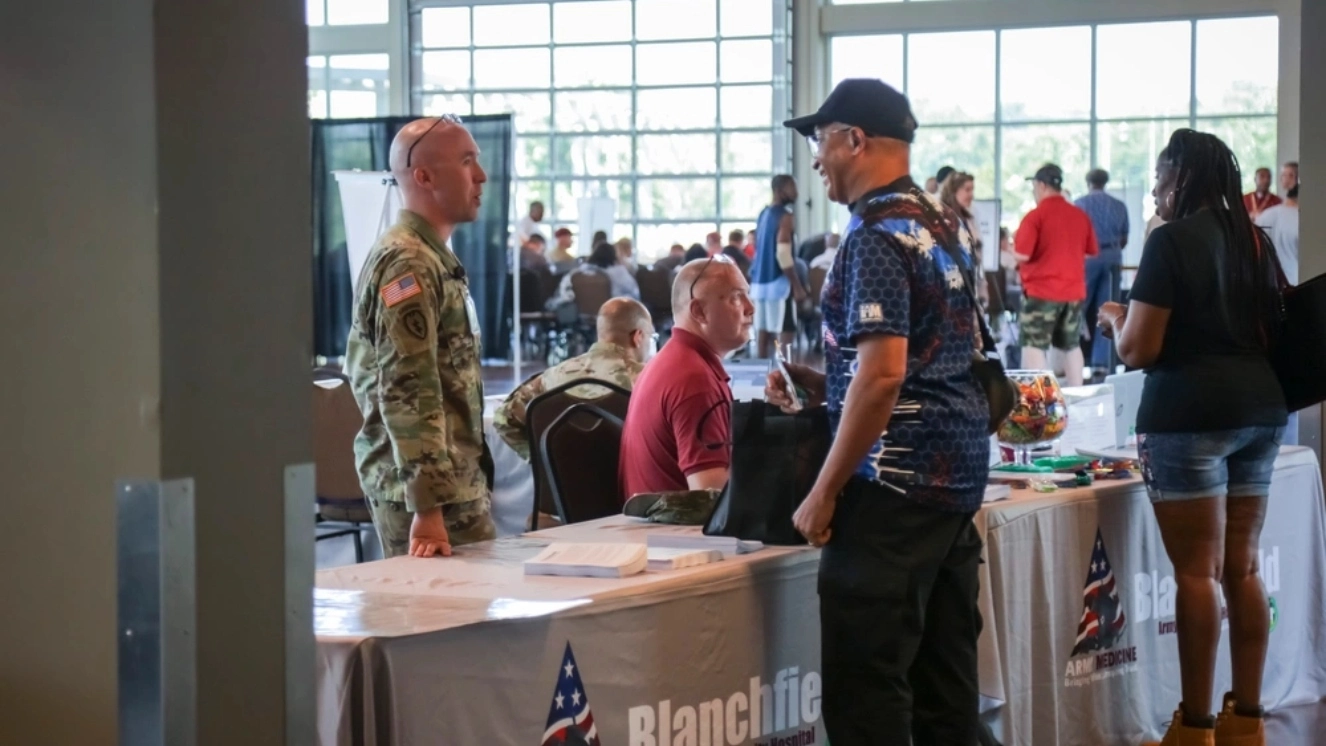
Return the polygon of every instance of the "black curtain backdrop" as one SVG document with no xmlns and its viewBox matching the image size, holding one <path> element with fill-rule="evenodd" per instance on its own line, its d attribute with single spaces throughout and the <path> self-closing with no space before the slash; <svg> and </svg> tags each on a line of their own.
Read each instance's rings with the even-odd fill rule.
<svg viewBox="0 0 1326 746">
<path fill-rule="evenodd" d="M 312 120 L 312 192 L 314 248 L 314 354 L 330 358 L 344 356 L 353 303 L 340 194 L 333 170 L 387 171 L 390 143 L 401 127 L 418 117 L 387 117 L 368 119 Z M 465 124 L 480 147 L 480 162 L 487 173 L 483 204 L 476 222 L 458 227 L 450 244 L 465 268 L 481 325 L 485 358 L 506 358 L 509 352 L 509 322 L 511 300 L 505 296 L 505 282 L 508 271 L 509 218 L 513 165 L 513 125 L 510 114 L 463 117 Z"/>
</svg>

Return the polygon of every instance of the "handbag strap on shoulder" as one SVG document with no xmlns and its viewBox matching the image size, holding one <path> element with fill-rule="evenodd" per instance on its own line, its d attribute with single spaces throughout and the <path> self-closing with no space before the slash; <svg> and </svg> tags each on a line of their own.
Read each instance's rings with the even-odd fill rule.
<svg viewBox="0 0 1326 746">
<path fill-rule="evenodd" d="M 944 236 L 942 240 L 936 242 L 955 264 L 962 276 L 965 291 L 971 303 L 979 325 L 982 342 L 982 351 L 987 357 L 993 354 L 997 355 L 997 345 L 987 324 L 978 299 L 975 293 L 975 281 L 962 257 L 953 247 L 949 236 Z M 931 219 L 941 224 L 946 224 L 947 220 L 941 211 L 937 210 L 922 191 L 914 187 L 907 194 L 919 202 L 922 208 Z"/>
</svg>

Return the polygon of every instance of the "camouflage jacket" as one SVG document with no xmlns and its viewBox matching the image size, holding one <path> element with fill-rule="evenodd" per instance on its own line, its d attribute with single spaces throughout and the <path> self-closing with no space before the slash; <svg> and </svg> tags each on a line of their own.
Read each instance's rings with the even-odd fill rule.
<svg viewBox="0 0 1326 746">
<path fill-rule="evenodd" d="M 512 392 L 496 411 L 494 417 L 494 428 L 501 438 L 528 461 L 530 456 L 525 427 L 526 408 L 530 401 L 546 391 L 577 379 L 590 378 L 610 382 L 630 391 L 643 366 L 627 349 L 614 344 L 600 342 L 593 345 L 587 353 L 565 361 L 529 378 Z M 591 399 L 604 394 L 602 389 L 596 390 L 590 386 L 580 386 L 568 392 L 578 398 Z"/>
<path fill-rule="evenodd" d="M 355 442 L 355 456 L 361 484 L 368 498 L 403 503 L 410 512 L 488 498 L 489 486 L 482 465 L 484 455 L 480 331 L 460 261 L 422 218 L 402 210 L 396 224 L 386 231 L 371 249 L 359 276 L 346 355 L 346 369 L 365 422 Z"/>
</svg>

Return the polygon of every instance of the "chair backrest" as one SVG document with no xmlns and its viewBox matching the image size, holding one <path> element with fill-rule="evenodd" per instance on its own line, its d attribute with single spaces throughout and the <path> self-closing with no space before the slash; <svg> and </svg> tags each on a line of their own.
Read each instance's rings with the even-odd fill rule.
<svg viewBox="0 0 1326 746">
<path fill-rule="evenodd" d="M 809 274 L 810 298 L 817 307 L 820 302 L 822 289 L 828 272 L 827 268 L 821 267 L 811 268 Z"/>
<path fill-rule="evenodd" d="M 594 404 L 581 402 L 574 404 L 560 414 L 543 434 L 538 448 L 547 460 L 552 496 L 559 516 L 566 525 L 620 514 L 622 502 L 619 493 L 618 468 L 623 419 Z"/>
<path fill-rule="evenodd" d="M 629 404 L 630 392 L 611 383 L 591 378 L 584 378 L 571 381 L 547 391 L 531 400 L 526 407 L 526 434 L 530 449 L 531 465 L 534 476 L 535 489 L 533 513 L 561 514 L 553 497 L 551 476 L 547 456 L 539 446 L 543 441 L 543 436 L 560 416 L 574 405 L 585 403 L 592 404 L 624 421 Z M 595 394 L 596 398 L 586 399 L 576 394 Z M 615 469 L 611 478 L 617 478 Z"/>
<path fill-rule="evenodd" d="M 543 311 L 544 300 L 542 296 L 543 284 L 539 274 L 549 272 L 546 268 L 540 270 L 522 269 L 520 273 L 520 313 L 535 313 Z M 507 282 L 507 298 L 511 297 L 511 287 L 513 280 L 512 276 L 508 273 Z"/>
<path fill-rule="evenodd" d="M 612 288 L 610 279 L 605 273 L 588 271 L 574 273 L 571 278 L 572 289 L 574 293 L 576 307 L 582 316 L 597 316 L 600 307 L 612 297 Z"/>
<path fill-rule="evenodd" d="M 565 274 L 564 272 L 555 272 L 551 266 L 546 271 L 539 274 L 541 299 L 544 304 L 555 295 Z"/>
<path fill-rule="evenodd" d="M 315 490 L 319 506 L 335 504 L 343 508 L 363 501 L 364 497 L 355 464 L 354 441 L 362 426 L 362 415 L 352 394 L 349 381 L 342 376 L 331 376 L 312 383 L 313 409 L 313 440 L 316 469 Z"/>
<path fill-rule="evenodd" d="M 670 270 L 665 267 L 642 267 L 637 270 L 636 278 L 640 289 L 641 301 L 651 313 L 656 325 L 662 320 L 671 317 L 671 287 L 672 283 Z"/>
</svg>

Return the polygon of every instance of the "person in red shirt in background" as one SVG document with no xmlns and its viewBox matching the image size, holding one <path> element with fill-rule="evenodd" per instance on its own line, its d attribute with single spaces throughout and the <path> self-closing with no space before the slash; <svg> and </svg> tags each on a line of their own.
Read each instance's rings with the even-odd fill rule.
<svg viewBox="0 0 1326 746">
<path fill-rule="evenodd" d="M 670 341 L 651 359 L 637 379 L 631 395 L 620 448 L 619 484 L 623 501 L 638 493 L 698 489 L 722 489 L 727 482 L 731 455 L 730 421 L 733 396 L 721 358 L 748 343 L 754 318 L 754 306 L 749 297 L 749 286 L 737 266 L 723 253 L 684 264 L 672 288 L 672 308 L 675 321 Z"/>
<path fill-rule="evenodd" d="M 1022 367 L 1028 369 L 1047 369 L 1046 350 L 1052 347 L 1063 354 L 1065 382 L 1071 386 L 1082 386 L 1085 360 L 1080 345 L 1083 302 L 1086 298 L 1085 259 L 1098 255 L 1099 249 L 1093 226 L 1086 212 L 1068 202 L 1062 195 L 1063 171 L 1055 164 L 1046 164 L 1031 178 L 1037 206 L 1023 218 L 1014 240 L 1014 251 L 1023 285 L 1025 300 L 1020 318 L 1022 341 Z"/>
<path fill-rule="evenodd" d="M 1267 209 L 1282 203 L 1281 198 L 1270 192 L 1272 176 L 1271 170 L 1266 167 L 1256 169 L 1255 178 L 1255 191 L 1244 195 L 1243 199 L 1244 205 L 1251 218 L 1255 221 L 1259 215 Z"/>
</svg>

